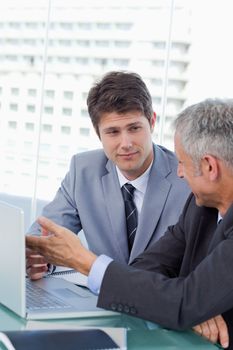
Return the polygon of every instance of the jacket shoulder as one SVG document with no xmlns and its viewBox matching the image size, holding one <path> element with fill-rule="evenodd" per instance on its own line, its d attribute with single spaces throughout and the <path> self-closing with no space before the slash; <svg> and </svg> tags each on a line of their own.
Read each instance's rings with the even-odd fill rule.
<svg viewBox="0 0 233 350">
<path fill-rule="evenodd" d="M 170 170 L 174 171 L 178 171 L 177 170 L 178 161 L 176 156 L 174 152 L 170 150 L 163 146 L 159 145 L 154 145 L 155 155 L 157 152 L 158 158 L 159 156 L 160 161 L 166 162 L 168 167 L 170 167 Z"/>
<path fill-rule="evenodd" d="M 97 150 L 93 150 L 75 154 L 72 158 L 71 161 L 71 167 L 86 168 L 96 168 L 94 169 L 105 167 L 108 160 L 103 150 L 101 149 L 95 149 Z"/>
</svg>

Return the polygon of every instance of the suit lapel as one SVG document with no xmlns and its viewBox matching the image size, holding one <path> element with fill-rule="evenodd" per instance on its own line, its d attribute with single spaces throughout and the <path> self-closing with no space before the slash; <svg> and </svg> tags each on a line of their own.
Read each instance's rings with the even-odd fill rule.
<svg viewBox="0 0 233 350">
<path fill-rule="evenodd" d="M 138 227 L 133 248 L 132 249 L 130 257 L 130 262 L 136 258 L 139 254 L 145 250 L 156 228 L 163 210 L 171 185 L 167 179 L 167 175 L 171 172 L 170 166 L 167 159 L 164 155 L 162 151 L 154 144 L 154 153 L 155 155 L 153 164 L 151 169 L 146 192 L 144 197 L 143 204 Z"/>
<path fill-rule="evenodd" d="M 129 257 L 128 248 L 127 237 L 125 217 L 125 213 L 124 204 L 121 192 L 118 178 L 115 167 L 111 161 L 108 161 L 106 167 L 108 171 L 102 178 L 103 191 L 107 208 L 107 212 L 109 220 L 111 225 L 109 228 L 109 230 L 112 234 L 110 239 L 114 242 L 112 244 L 117 250 L 117 255 L 121 257 L 124 262 L 128 262 L 128 255 Z"/>
</svg>

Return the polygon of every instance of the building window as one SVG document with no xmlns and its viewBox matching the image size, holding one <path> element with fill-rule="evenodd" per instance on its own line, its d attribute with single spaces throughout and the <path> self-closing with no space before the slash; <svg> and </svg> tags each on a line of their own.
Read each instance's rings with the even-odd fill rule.
<svg viewBox="0 0 233 350">
<path fill-rule="evenodd" d="M 72 109 L 70 108 L 64 108 L 66 107 L 62 108 L 62 114 L 65 116 L 71 116 L 72 114 Z"/>
<path fill-rule="evenodd" d="M 114 64 L 119 66 L 122 67 L 127 67 L 129 63 L 129 60 L 125 59 L 114 59 L 113 62 Z"/>
<path fill-rule="evenodd" d="M 49 98 L 53 99 L 55 95 L 55 91 L 51 90 L 45 90 L 45 95 L 48 99 Z"/>
<path fill-rule="evenodd" d="M 71 91 L 64 91 L 64 95 L 63 93 L 64 97 L 64 99 L 71 100 L 73 100 L 73 92 Z"/>
<path fill-rule="evenodd" d="M 21 23 L 15 22 L 9 22 L 9 27 L 13 29 L 19 29 L 21 27 Z"/>
<path fill-rule="evenodd" d="M 65 56 L 60 56 L 62 57 L 58 57 L 58 61 L 62 63 L 70 63 L 70 58 Z"/>
<path fill-rule="evenodd" d="M 103 30 L 101 29 L 106 30 L 107 30 L 111 28 L 111 23 L 97 23 L 97 28 Z"/>
<path fill-rule="evenodd" d="M 37 29 L 38 27 L 38 23 L 34 22 L 26 22 L 25 25 L 28 29 Z"/>
<path fill-rule="evenodd" d="M 44 109 L 45 114 L 51 114 L 49 115 L 53 114 L 54 109 L 52 108 L 54 107 L 49 106 L 45 106 Z"/>
<path fill-rule="evenodd" d="M 92 23 L 84 22 L 82 23 L 78 23 L 78 25 L 79 29 L 86 30 L 90 30 L 92 27 Z"/>
<path fill-rule="evenodd" d="M 114 43 L 116 47 L 121 48 L 128 48 L 130 45 L 130 41 L 115 41 L 115 43 Z"/>
<path fill-rule="evenodd" d="M 32 123 L 25 123 L 25 129 L 28 131 L 34 131 L 34 129 L 35 125 Z"/>
<path fill-rule="evenodd" d="M 60 23 L 61 28 L 65 29 L 66 30 L 72 30 L 73 28 L 73 23 L 65 22 L 67 23 L 64 22 L 62 23 Z"/>
<path fill-rule="evenodd" d="M 77 45 L 83 47 L 89 47 L 90 45 L 90 41 L 88 40 L 77 40 Z"/>
<path fill-rule="evenodd" d="M 43 124 L 42 127 L 43 132 L 51 133 L 52 131 L 52 125 L 47 124 Z"/>
<path fill-rule="evenodd" d="M 162 85 L 162 79 L 154 78 L 152 79 L 151 80 L 151 84 L 157 86 L 157 87 L 161 87 Z"/>
<path fill-rule="evenodd" d="M 154 67 L 156 67 L 163 68 L 165 64 L 166 63 L 162 60 L 153 60 L 152 63 Z"/>
<path fill-rule="evenodd" d="M 62 46 L 68 47 L 71 46 L 71 40 L 67 40 L 61 39 L 63 40 L 59 40 L 59 44 Z"/>
<path fill-rule="evenodd" d="M 88 113 L 87 109 L 81 109 L 81 117 L 85 117 L 83 118 L 89 117 L 89 113 Z"/>
<path fill-rule="evenodd" d="M 166 46 L 165 40 L 164 42 L 157 41 L 159 42 L 154 42 L 152 43 L 153 47 L 160 50 L 160 49 L 164 50 Z"/>
<path fill-rule="evenodd" d="M 15 96 L 18 96 L 19 94 L 19 88 L 11 88 L 11 94 Z"/>
<path fill-rule="evenodd" d="M 27 112 L 31 113 L 35 113 L 35 109 L 36 109 L 35 105 L 27 105 Z"/>
<path fill-rule="evenodd" d="M 109 41 L 105 40 L 99 40 L 95 42 L 96 47 L 109 47 Z"/>
<path fill-rule="evenodd" d="M 61 133 L 64 134 L 68 135 L 71 134 L 71 128 L 67 126 L 62 126 L 61 129 Z"/>
<path fill-rule="evenodd" d="M 13 112 L 18 111 L 18 104 L 12 103 L 11 103 L 9 107 L 11 111 L 15 111 Z"/>
<path fill-rule="evenodd" d="M 30 96 L 35 97 L 37 93 L 36 89 L 28 89 L 28 96 Z"/>
<path fill-rule="evenodd" d="M 17 129 L 17 122 L 15 121 L 9 121 L 8 124 L 8 128 L 11 129 Z"/>
<path fill-rule="evenodd" d="M 89 63 L 89 59 L 87 58 L 80 57 L 76 57 L 75 60 L 77 64 L 82 65 L 87 65 Z"/>
<path fill-rule="evenodd" d="M 90 134 L 90 130 L 91 129 L 82 127 L 81 129 L 80 127 L 80 135 L 85 136 L 89 136 Z"/>
<path fill-rule="evenodd" d="M 132 23 L 116 23 L 116 28 L 120 30 L 130 30 L 133 25 Z"/>
</svg>

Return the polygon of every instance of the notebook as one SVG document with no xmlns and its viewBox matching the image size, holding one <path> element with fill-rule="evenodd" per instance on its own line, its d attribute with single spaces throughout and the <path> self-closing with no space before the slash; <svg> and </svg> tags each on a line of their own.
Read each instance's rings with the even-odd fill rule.
<svg viewBox="0 0 233 350">
<path fill-rule="evenodd" d="M 25 242 L 24 219 L 24 214 L 22 209 L 11 205 L 5 202 L 0 201 L 0 282 L 1 286 L 0 291 L 0 303 L 8 308 L 20 316 L 27 319 L 46 319 L 105 316 L 110 315 L 117 315 L 117 312 L 108 311 L 97 307 L 97 296 L 84 287 L 77 286 L 61 278 L 46 277 L 36 281 L 32 281 L 26 277 L 25 264 Z M 41 293 L 46 294 L 45 302 L 41 296 Z M 29 307 L 29 303 L 33 303 L 34 307 Z M 32 292 L 28 293 L 31 288 Z"/>
<path fill-rule="evenodd" d="M 59 323 L 55 320 L 54 322 L 50 320 L 49 322 L 45 321 L 45 322 L 41 321 L 29 320 L 26 325 L 25 330 L 30 331 L 41 330 L 39 331 L 47 330 L 62 331 L 67 330 L 71 331 L 72 330 L 91 330 L 89 329 L 96 330 L 102 330 L 107 335 L 117 344 L 117 348 L 121 350 L 126 350 L 127 348 L 127 336 L 128 330 L 124 327 L 118 327 L 119 323 L 119 322 L 115 321 L 117 322 L 116 326 L 109 327 L 89 326 L 78 326 L 76 321 L 74 320 L 70 320 L 69 323 Z"/>
<path fill-rule="evenodd" d="M 119 350 L 121 349 L 118 345 L 106 332 L 101 329 L 88 329 L 70 330 L 64 329 L 66 330 L 53 330 L 9 331 L 0 334 L 0 340 L 3 340 L 4 346 L 5 344 L 9 350 L 9 342 L 14 347 L 10 346 L 11 350 L 23 350 L 27 349 L 34 350 L 40 350 L 43 345 L 43 350 L 60 350 L 64 349 L 69 350 Z"/>
</svg>

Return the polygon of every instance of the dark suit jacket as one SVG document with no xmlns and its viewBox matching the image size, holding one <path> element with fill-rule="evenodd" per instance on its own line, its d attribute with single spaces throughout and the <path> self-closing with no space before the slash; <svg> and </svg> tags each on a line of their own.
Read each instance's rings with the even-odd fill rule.
<svg viewBox="0 0 233 350">
<path fill-rule="evenodd" d="M 188 328 L 221 313 L 227 322 L 231 338 L 233 333 L 233 223 L 233 205 L 229 209 L 221 223 L 217 226 L 217 219 L 218 213 L 216 209 L 196 206 L 194 197 L 192 194 L 188 199 L 178 223 L 174 226 L 169 227 L 167 232 L 161 239 L 142 254 L 129 266 L 124 266 L 113 261 L 107 269 L 101 288 L 97 306 L 126 313 L 158 323 L 162 326 L 179 330 Z"/>
</svg>

